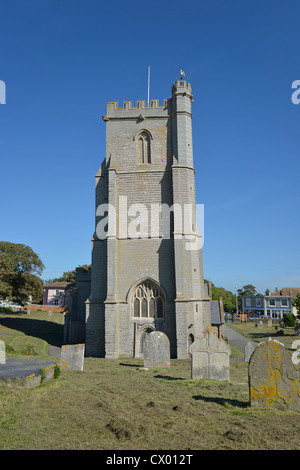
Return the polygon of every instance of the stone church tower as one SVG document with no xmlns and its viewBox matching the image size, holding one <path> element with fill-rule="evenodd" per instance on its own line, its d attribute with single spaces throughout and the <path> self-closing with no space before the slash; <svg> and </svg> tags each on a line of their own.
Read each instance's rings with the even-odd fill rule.
<svg viewBox="0 0 300 470">
<path fill-rule="evenodd" d="M 148 107 L 144 101 L 137 101 L 136 107 L 126 100 L 120 108 L 117 102 L 108 102 L 107 113 L 103 118 L 106 124 L 106 157 L 96 175 L 96 216 L 95 231 L 92 241 L 92 267 L 84 279 L 85 273 L 78 269 L 79 283 L 73 297 L 65 340 L 72 342 L 71 327 L 73 319 L 85 320 L 85 331 L 86 355 L 106 358 L 129 357 L 142 357 L 144 336 L 151 330 L 162 330 L 170 340 L 171 358 L 188 358 L 191 343 L 211 323 L 210 300 L 204 285 L 202 260 L 201 235 L 197 230 L 195 188 L 195 173 L 193 165 L 192 126 L 191 104 L 193 100 L 191 86 L 183 79 L 172 84 L 172 96 L 161 105 L 153 99 Z M 85 303 L 86 313 L 79 313 Z M 89 296 L 81 296 L 81 292 L 89 292 Z"/>
</svg>

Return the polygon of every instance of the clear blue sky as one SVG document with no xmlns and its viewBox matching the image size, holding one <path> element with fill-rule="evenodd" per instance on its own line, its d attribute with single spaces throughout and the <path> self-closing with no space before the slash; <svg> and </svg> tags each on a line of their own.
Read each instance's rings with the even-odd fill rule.
<svg viewBox="0 0 300 470">
<path fill-rule="evenodd" d="M 46 267 L 42 277 L 48 280 L 91 260 L 91 239 L 94 229 L 94 177 L 105 155 L 105 124 L 102 119 L 108 101 L 147 99 L 147 68 L 151 67 L 150 99 L 170 98 L 172 84 L 179 76 L 181 67 L 191 84 L 194 96 L 193 113 L 194 162 L 196 172 L 197 203 L 205 205 L 205 225 L 203 256 L 205 278 L 232 291 L 251 282 L 260 292 L 288 286 L 300 287 L 299 213 L 300 201 L 299 177 L 300 163 L 300 106 L 291 103 L 292 81 L 300 79 L 299 43 L 300 0 L 213 0 L 173 1 L 31 0 L 1 0 L 0 5 L 0 79 L 6 83 L 6 105 L 0 105 L 1 205 L 0 217 L 1 225 L 0 239 L 28 245 L 40 255 Z"/>
</svg>

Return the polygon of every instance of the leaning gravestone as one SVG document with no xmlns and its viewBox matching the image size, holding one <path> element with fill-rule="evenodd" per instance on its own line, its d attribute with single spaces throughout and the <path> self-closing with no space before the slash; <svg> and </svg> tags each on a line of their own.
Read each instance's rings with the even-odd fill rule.
<svg viewBox="0 0 300 470">
<path fill-rule="evenodd" d="M 259 344 L 253 353 L 250 360 L 248 368 L 249 386 L 250 402 L 252 407 L 256 407 L 285 409 L 296 411 L 300 411 L 300 392 L 296 366 L 293 362 L 291 353 L 287 350 L 283 344 L 271 339 Z"/>
<path fill-rule="evenodd" d="M 0 341 L 0 364 L 4 365 L 5 363 L 6 365 L 6 349 L 5 342 L 1 340 Z"/>
<path fill-rule="evenodd" d="M 147 335 L 144 344 L 144 367 L 170 367 L 170 345 L 169 340 L 166 334 L 162 332 L 158 331 L 153 331 Z"/>
<path fill-rule="evenodd" d="M 244 351 L 244 360 L 245 362 L 249 362 L 250 358 L 255 349 L 255 347 L 252 342 L 248 342 L 245 346 Z"/>
<path fill-rule="evenodd" d="M 70 345 L 63 345 L 61 348 L 61 354 L 60 359 L 61 365 L 65 368 L 74 370 L 78 370 L 83 371 L 84 360 L 85 344 L 72 344 Z"/>
<path fill-rule="evenodd" d="M 191 370 L 192 379 L 212 379 L 221 381 L 230 379 L 230 357 L 231 351 L 230 347 L 222 338 L 218 338 L 218 333 L 210 326 L 192 343 L 191 348 L 192 363 Z"/>
</svg>

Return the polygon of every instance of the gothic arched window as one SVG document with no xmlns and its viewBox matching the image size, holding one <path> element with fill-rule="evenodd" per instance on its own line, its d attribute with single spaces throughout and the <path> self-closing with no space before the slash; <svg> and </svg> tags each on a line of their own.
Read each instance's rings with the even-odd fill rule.
<svg viewBox="0 0 300 470">
<path fill-rule="evenodd" d="M 151 136 L 147 131 L 143 131 L 136 137 L 137 143 L 138 162 L 143 164 L 146 163 L 151 163 Z"/>
<path fill-rule="evenodd" d="M 141 318 L 163 318 L 164 314 L 164 297 L 162 292 L 159 286 L 154 283 L 150 281 L 145 281 L 137 286 L 133 294 L 132 301 L 132 312 L 134 317 Z"/>
</svg>

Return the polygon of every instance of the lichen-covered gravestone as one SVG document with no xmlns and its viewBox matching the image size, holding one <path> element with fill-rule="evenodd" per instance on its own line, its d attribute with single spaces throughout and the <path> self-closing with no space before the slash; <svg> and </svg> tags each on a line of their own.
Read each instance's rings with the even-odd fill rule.
<svg viewBox="0 0 300 470">
<path fill-rule="evenodd" d="M 222 381 L 230 379 L 230 357 L 231 351 L 230 347 L 222 338 L 218 338 L 218 334 L 212 327 L 208 327 L 204 331 L 191 345 L 191 350 L 192 362 L 191 371 L 192 379 L 210 379 Z"/>
<path fill-rule="evenodd" d="M 83 371 L 84 360 L 85 344 L 71 344 L 69 345 L 63 345 L 61 348 L 61 354 L 60 359 L 61 365 L 65 368 L 74 370 L 78 370 Z"/>
<path fill-rule="evenodd" d="M 0 341 L 0 365 L 6 364 L 6 351 L 5 342 L 1 340 Z"/>
<path fill-rule="evenodd" d="M 253 353 L 250 360 L 248 368 L 250 402 L 252 407 L 287 409 L 294 411 L 300 411 L 300 394 L 296 364 L 293 363 L 291 353 L 285 349 L 285 346 L 277 341 L 269 339 L 269 340 L 259 344 Z"/>
<path fill-rule="evenodd" d="M 170 367 L 170 345 L 169 340 L 166 334 L 162 332 L 158 331 L 153 331 L 147 335 L 145 340 L 144 347 L 144 367 Z"/>
</svg>

